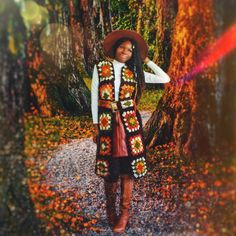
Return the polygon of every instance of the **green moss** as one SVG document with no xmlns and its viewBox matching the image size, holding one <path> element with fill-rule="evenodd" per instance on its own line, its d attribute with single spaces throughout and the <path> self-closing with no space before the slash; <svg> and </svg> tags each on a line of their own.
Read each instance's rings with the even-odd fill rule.
<svg viewBox="0 0 236 236">
<path fill-rule="evenodd" d="M 163 94 L 163 90 L 144 90 L 143 94 L 142 95 L 142 99 L 141 97 L 140 104 L 138 106 L 139 110 L 147 110 L 154 111 L 156 108 L 160 99 Z"/>
</svg>

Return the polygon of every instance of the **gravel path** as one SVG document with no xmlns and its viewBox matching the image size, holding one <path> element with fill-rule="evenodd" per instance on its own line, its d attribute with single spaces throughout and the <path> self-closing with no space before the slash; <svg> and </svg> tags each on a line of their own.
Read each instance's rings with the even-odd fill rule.
<svg viewBox="0 0 236 236">
<path fill-rule="evenodd" d="M 96 217 L 99 219 L 96 226 L 104 229 L 104 232 L 97 234 L 92 232 L 87 235 L 113 235 L 111 230 L 108 225 L 105 212 L 105 201 L 103 181 L 94 172 L 96 147 L 91 138 L 87 138 L 87 139 L 75 140 L 68 144 L 60 146 L 56 151 L 53 158 L 49 161 L 47 166 L 48 172 L 47 181 L 57 189 L 76 189 L 84 196 L 82 201 L 78 203 L 86 214 L 89 216 Z M 183 229 L 191 229 L 190 225 L 186 222 L 179 219 L 177 222 L 176 218 L 180 213 L 180 208 L 174 205 L 166 206 L 161 197 L 152 197 L 147 195 L 148 189 L 151 189 L 151 181 L 152 177 L 149 172 L 145 177 L 136 181 L 134 186 L 130 226 L 123 235 L 135 235 L 145 236 L 158 235 L 167 236 L 188 235 L 194 236 L 195 234 L 188 232 L 184 232 Z M 143 124 L 147 121 L 151 114 L 150 112 L 141 112 Z M 120 196 L 120 188 L 117 194 L 118 200 Z M 117 211 L 118 209 L 119 199 L 117 202 Z"/>
</svg>

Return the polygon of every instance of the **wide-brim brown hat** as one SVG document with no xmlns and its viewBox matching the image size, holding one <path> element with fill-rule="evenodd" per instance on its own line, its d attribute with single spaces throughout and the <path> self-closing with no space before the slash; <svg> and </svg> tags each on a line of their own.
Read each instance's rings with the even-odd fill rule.
<svg viewBox="0 0 236 236">
<path fill-rule="evenodd" d="M 136 41 L 140 54 L 140 55 L 143 60 L 147 57 L 148 51 L 148 45 L 140 34 L 132 30 L 117 30 L 113 31 L 106 36 L 103 42 L 103 46 L 105 55 L 109 57 L 113 57 L 113 47 L 117 40 L 118 40 L 125 37 L 130 38 Z"/>
</svg>

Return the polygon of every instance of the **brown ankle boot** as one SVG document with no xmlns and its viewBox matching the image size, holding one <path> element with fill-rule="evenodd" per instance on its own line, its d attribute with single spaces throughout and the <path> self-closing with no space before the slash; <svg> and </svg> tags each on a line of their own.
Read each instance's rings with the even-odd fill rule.
<svg viewBox="0 0 236 236">
<path fill-rule="evenodd" d="M 109 182 L 104 180 L 105 193 L 106 197 L 106 211 L 109 225 L 112 227 L 114 226 L 116 222 L 118 217 L 117 218 L 116 209 L 116 199 L 117 185 L 117 181 L 115 182 Z"/>
<path fill-rule="evenodd" d="M 121 194 L 120 209 L 120 213 L 121 213 L 118 221 L 113 228 L 113 232 L 118 233 L 123 233 L 129 220 L 129 211 L 131 207 L 132 193 L 134 182 L 133 178 L 127 175 L 121 177 Z"/>
</svg>

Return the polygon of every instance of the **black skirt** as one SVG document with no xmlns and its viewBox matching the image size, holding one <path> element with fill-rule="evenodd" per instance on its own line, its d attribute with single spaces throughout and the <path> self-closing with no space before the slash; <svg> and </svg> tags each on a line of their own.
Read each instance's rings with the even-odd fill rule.
<svg viewBox="0 0 236 236">
<path fill-rule="evenodd" d="M 107 181 L 112 182 L 113 182 L 118 180 L 120 175 L 125 174 L 130 175 L 132 178 L 132 173 L 131 162 L 130 157 L 126 156 L 128 157 L 111 158 L 109 168 L 110 175 L 104 179 Z"/>
</svg>

